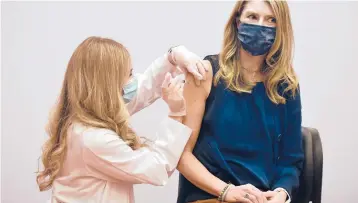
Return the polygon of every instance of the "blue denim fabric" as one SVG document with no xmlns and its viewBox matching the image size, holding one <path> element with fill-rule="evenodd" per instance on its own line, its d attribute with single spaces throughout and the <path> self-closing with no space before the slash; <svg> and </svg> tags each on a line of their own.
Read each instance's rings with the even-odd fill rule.
<svg viewBox="0 0 358 203">
<path fill-rule="evenodd" d="M 256 56 L 265 54 L 269 51 L 275 40 L 276 34 L 276 28 L 274 27 L 270 27 L 258 25 L 243 23 L 241 23 L 238 28 L 238 39 L 239 39 L 244 50 L 245 50 L 251 54 L 251 55 Z"/>
</svg>

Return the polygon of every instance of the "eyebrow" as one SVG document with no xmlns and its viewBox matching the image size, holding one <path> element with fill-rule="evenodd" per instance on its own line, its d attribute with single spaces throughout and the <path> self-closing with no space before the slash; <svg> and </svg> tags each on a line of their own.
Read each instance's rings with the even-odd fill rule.
<svg viewBox="0 0 358 203">
<path fill-rule="evenodd" d="M 245 15 L 248 15 L 253 14 L 258 15 L 258 13 L 252 10 L 249 10 L 245 12 Z M 275 16 L 271 14 L 266 14 L 265 17 L 270 17 L 275 18 Z"/>
</svg>

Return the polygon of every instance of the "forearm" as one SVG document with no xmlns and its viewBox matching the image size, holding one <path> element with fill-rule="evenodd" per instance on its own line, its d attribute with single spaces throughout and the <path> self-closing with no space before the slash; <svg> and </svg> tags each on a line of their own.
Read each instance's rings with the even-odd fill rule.
<svg viewBox="0 0 358 203">
<path fill-rule="evenodd" d="M 302 116 L 301 109 L 302 109 L 300 97 L 300 92 L 298 91 L 295 98 L 288 98 L 286 105 L 286 116 L 287 124 L 284 132 L 280 141 L 280 145 L 281 149 L 279 154 L 280 158 L 277 163 L 278 170 L 273 185 L 273 189 L 279 188 L 283 188 L 287 191 L 288 195 L 292 197 L 292 191 L 298 188 L 299 184 L 299 179 L 301 172 L 303 168 L 304 157 L 303 144 L 302 146 L 303 140 L 301 129 L 302 125 Z"/>
<path fill-rule="evenodd" d="M 304 154 L 303 149 L 301 144 L 302 140 L 300 120 L 301 120 L 300 115 L 292 116 L 290 118 L 290 123 L 295 125 L 290 128 L 285 137 L 281 141 L 283 145 L 283 150 L 280 155 L 280 159 L 277 164 L 277 168 L 278 168 L 274 183 L 273 184 L 273 189 L 282 188 L 286 190 L 289 196 L 292 196 L 292 191 L 299 187 L 299 179 L 303 166 L 304 158 Z M 284 147 L 288 145 L 290 147 Z"/>
<path fill-rule="evenodd" d="M 143 74 L 138 74 L 138 89 L 137 94 L 135 97 L 127 106 L 130 115 L 131 115 L 145 108 L 150 105 L 158 99 L 160 98 L 161 94 L 161 85 L 167 72 L 171 72 L 176 68 L 169 60 L 169 55 L 167 53 L 153 61 L 149 67 L 145 71 Z"/>
<path fill-rule="evenodd" d="M 285 167 L 282 171 L 278 176 L 279 176 L 278 178 L 273 185 L 273 189 L 281 188 L 285 190 L 287 192 L 287 196 L 291 197 L 292 195 L 292 191 L 298 187 L 299 185 L 299 173 L 296 167 Z"/>
<path fill-rule="evenodd" d="M 169 118 L 165 118 L 161 123 L 156 133 L 156 140 L 149 145 L 134 150 L 123 140 L 115 133 L 100 130 L 92 132 L 91 136 L 84 135 L 83 144 L 83 149 L 82 153 L 84 157 L 86 167 L 92 175 L 98 178 L 110 180 L 110 182 L 125 182 L 134 184 L 143 183 L 158 185 L 165 185 L 167 182 L 171 173 L 175 170 L 185 146 L 192 132 L 190 128 Z"/>
<path fill-rule="evenodd" d="M 178 165 L 178 171 L 187 179 L 196 186 L 201 189 L 215 196 L 219 196 L 221 194 L 220 193 L 227 184 L 223 181 L 216 177 L 207 170 L 191 152 L 185 151 L 184 151 Z"/>
</svg>

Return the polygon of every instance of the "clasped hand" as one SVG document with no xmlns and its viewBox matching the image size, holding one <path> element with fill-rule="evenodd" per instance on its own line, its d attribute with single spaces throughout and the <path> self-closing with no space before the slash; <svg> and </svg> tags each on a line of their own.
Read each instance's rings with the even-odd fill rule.
<svg viewBox="0 0 358 203">
<path fill-rule="evenodd" d="M 234 186 L 228 189 L 228 190 L 227 194 L 225 198 L 225 202 L 246 203 L 285 203 L 287 195 L 283 192 L 270 191 L 264 192 L 261 191 L 254 186 L 250 184 L 245 184 L 247 185 Z"/>
</svg>

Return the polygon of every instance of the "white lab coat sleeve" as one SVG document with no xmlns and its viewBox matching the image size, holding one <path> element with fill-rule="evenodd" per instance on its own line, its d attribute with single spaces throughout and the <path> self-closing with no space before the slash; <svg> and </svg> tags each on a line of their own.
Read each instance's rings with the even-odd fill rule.
<svg viewBox="0 0 358 203">
<path fill-rule="evenodd" d="M 111 131 L 101 131 L 84 133 L 82 137 L 83 141 L 83 146 L 82 155 L 88 171 L 94 176 L 98 178 L 114 182 L 119 182 L 123 181 L 128 183 L 135 184 L 145 183 L 155 185 L 165 185 L 173 171 L 175 170 L 181 155 L 192 131 L 190 128 L 168 117 L 161 123 L 157 136 L 157 140 L 149 147 L 143 147 L 133 151 L 118 135 Z"/>
<path fill-rule="evenodd" d="M 164 80 L 166 72 L 171 72 L 180 74 L 180 71 L 174 65 L 169 62 L 168 58 L 168 54 L 164 54 L 163 56 L 158 58 L 154 61 L 150 65 L 143 74 L 138 74 L 138 90 L 136 95 L 131 102 L 126 105 L 130 115 L 132 115 L 148 106 L 161 97 L 161 86 Z"/>
</svg>

